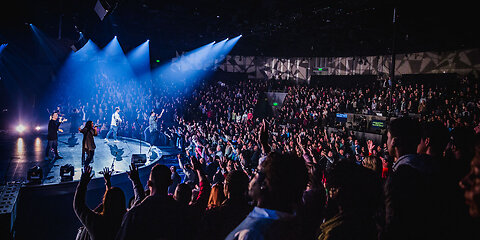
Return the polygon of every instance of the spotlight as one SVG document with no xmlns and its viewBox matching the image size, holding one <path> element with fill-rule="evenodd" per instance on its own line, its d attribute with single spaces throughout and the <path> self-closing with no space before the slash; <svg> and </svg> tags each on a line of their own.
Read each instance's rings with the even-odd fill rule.
<svg viewBox="0 0 480 240">
<path fill-rule="evenodd" d="M 94 10 L 102 22 L 106 15 L 110 14 L 115 10 L 119 3 L 119 0 L 97 0 L 96 4 L 95 5 Z"/>
<path fill-rule="evenodd" d="M 85 46 L 88 41 L 87 37 L 86 39 L 83 33 L 79 31 L 79 38 L 72 46 L 71 44 L 71 49 L 75 52 L 76 52 L 84 46 Z"/>
<path fill-rule="evenodd" d="M 26 127 L 22 124 L 20 124 L 16 127 L 16 131 L 19 133 L 23 133 L 26 129 Z"/>
<path fill-rule="evenodd" d="M 40 126 L 36 126 L 35 129 L 36 131 L 40 131 L 41 129 L 41 127 Z"/>
</svg>

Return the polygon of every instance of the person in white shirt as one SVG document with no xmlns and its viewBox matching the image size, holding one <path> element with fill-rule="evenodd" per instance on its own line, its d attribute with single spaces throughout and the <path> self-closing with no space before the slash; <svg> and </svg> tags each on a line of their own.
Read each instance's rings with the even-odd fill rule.
<svg viewBox="0 0 480 240">
<path fill-rule="evenodd" d="M 116 106 L 115 111 L 112 115 L 111 123 L 110 128 L 106 136 L 105 141 L 108 142 L 109 135 L 110 136 L 113 132 L 114 142 L 118 142 L 117 137 L 118 127 L 122 121 L 119 114 L 121 108 L 117 107 Z"/>
</svg>

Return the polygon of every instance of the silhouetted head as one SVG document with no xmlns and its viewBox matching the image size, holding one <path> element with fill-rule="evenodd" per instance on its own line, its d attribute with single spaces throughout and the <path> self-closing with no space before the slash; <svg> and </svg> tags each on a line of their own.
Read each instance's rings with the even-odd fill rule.
<svg viewBox="0 0 480 240">
<path fill-rule="evenodd" d="M 107 217 L 118 218 L 121 220 L 123 215 L 126 211 L 126 202 L 124 193 L 120 188 L 116 187 L 110 187 L 112 188 L 107 189 L 104 195 L 103 200 L 103 208 L 102 215 Z"/>
<path fill-rule="evenodd" d="M 192 195 L 192 191 L 191 187 L 187 184 L 186 183 L 182 183 L 177 186 L 177 187 L 174 194 L 174 198 L 175 200 L 183 205 L 187 205 L 190 203 Z"/>
<path fill-rule="evenodd" d="M 249 179 L 245 172 L 239 170 L 236 170 L 229 172 L 225 180 L 224 193 L 227 198 L 245 198 L 248 191 Z"/>
<path fill-rule="evenodd" d="M 417 148 L 417 153 L 422 154 L 426 154 L 431 155 L 437 157 L 442 156 L 449 141 L 450 133 L 447 128 L 442 122 L 438 121 L 432 121 L 434 122 L 429 122 L 421 124 L 421 139 L 420 143 Z"/>
<path fill-rule="evenodd" d="M 249 186 L 249 194 L 257 203 L 259 207 L 288 212 L 292 212 L 297 203 L 300 202 L 308 180 L 307 171 L 304 161 L 293 154 L 283 154 L 272 152 L 267 157 L 257 169 L 257 173 L 250 183 Z"/>
<path fill-rule="evenodd" d="M 398 158 L 406 154 L 413 154 L 417 152 L 417 147 L 420 142 L 420 126 L 418 121 L 407 117 L 402 117 L 394 120 L 390 123 L 387 134 L 387 143 L 389 154 L 394 157 Z"/>
<path fill-rule="evenodd" d="M 326 185 L 332 199 L 337 202 L 342 212 L 355 213 L 361 215 L 370 216 L 375 213 L 380 203 L 382 191 L 380 177 L 370 169 L 358 165 L 348 161 L 341 161 L 337 163 L 327 175 Z"/>
<path fill-rule="evenodd" d="M 151 171 L 148 183 L 149 188 L 151 192 L 151 194 L 161 193 L 161 194 L 165 193 L 166 195 L 168 187 L 172 184 L 171 173 L 170 169 L 167 166 L 159 164 L 156 164 L 151 170 Z"/>
</svg>

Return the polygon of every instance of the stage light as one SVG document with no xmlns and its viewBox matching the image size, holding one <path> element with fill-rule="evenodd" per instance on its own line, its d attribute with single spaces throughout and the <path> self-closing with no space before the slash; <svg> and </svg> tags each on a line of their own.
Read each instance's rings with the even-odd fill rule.
<svg viewBox="0 0 480 240">
<path fill-rule="evenodd" d="M 27 179 L 29 184 L 41 184 L 43 177 L 43 173 L 42 168 L 38 166 L 35 166 L 28 170 L 27 175 Z"/>
<path fill-rule="evenodd" d="M 60 170 L 61 182 L 72 181 L 73 181 L 73 177 L 75 172 L 74 167 L 74 166 L 70 164 L 66 164 L 62 166 L 61 165 Z"/>
<path fill-rule="evenodd" d="M 23 133 L 26 129 L 26 127 L 22 124 L 21 124 L 16 127 L 16 131 L 19 133 Z"/>
<path fill-rule="evenodd" d="M 118 0 L 97 0 L 96 4 L 95 5 L 94 10 L 97 14 L 101 21 L 109 14 L 110 14 L 115 10 L 118 5 L 120 1 Z"/>
<path fill-rule="evenodd" d="M 41 127 L 40 126 L 36 126 L 35 129 L 36 131 L 40 131 L 41 129 Z"/>
</svg>

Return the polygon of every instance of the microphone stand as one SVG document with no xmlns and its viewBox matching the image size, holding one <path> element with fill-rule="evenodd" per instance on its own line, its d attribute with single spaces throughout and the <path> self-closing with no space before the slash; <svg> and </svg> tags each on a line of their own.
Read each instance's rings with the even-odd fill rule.
<svg viewBox="0 0 480 240">
<path fill-rule="evenodd" d="M 141 147 L 142 143 L 141 128 L 140 130 L 140 136 L 139 141 L 140 139 L 139 143 L 140 153 L 141 155 Z M 140 127 L 138 122 L 138 118 L 134 121 L 136 121 L 138 127 Z"/>
</svg>

